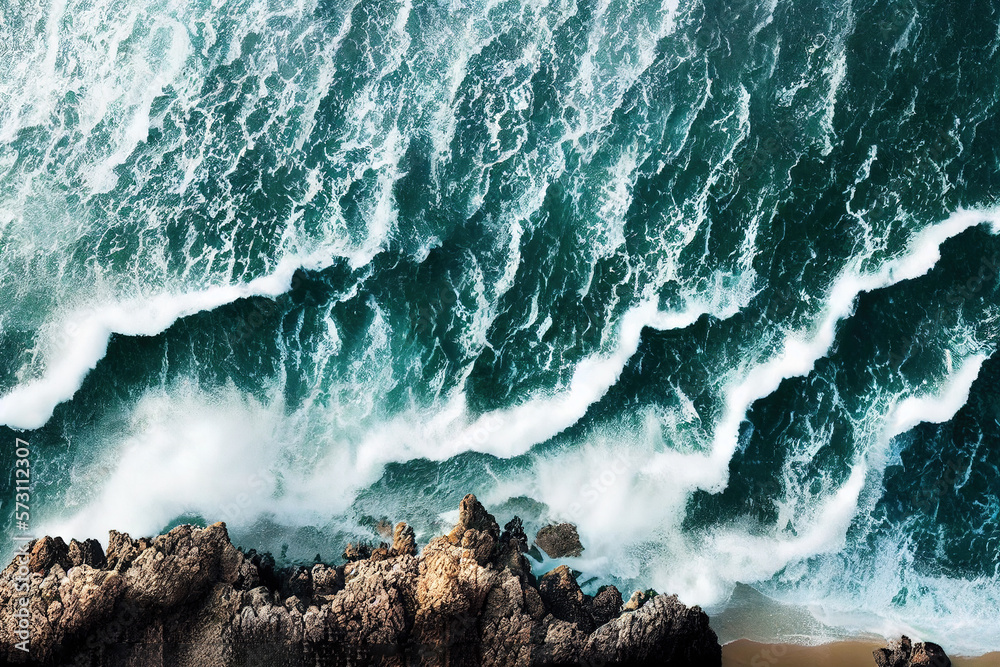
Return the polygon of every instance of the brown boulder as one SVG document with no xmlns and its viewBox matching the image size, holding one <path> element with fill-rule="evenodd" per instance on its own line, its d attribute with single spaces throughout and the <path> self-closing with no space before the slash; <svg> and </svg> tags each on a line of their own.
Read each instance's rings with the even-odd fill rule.
<svg viewBox="0 0 1000 667">
<path fill-rule="evenodd" d="M 580 556 L 584 549 L 581 543 L 576 527 L 569 523 L 548 525 L 540 529 L 536 535 L 535 542 L 550 558 L 556 558 Z"/>
<path fill-rule="evenodd" d="M 500 537 L 499 527 L 495 519 L 483 506 L 473 494 L 468 494 L 461 501 L 459 511 L 459 520 L 447 537 L 448 541 L 452 544 L 460 544 L 468 531 L 472 531 L 485 534 L 495 541 Z"/>
<path fill-rule="evenodd" d="M 623 599 L 619 590 L 614 586 L 601 586 L 592 602 L 591 611 L 595 625 L 599 627 L 617 617 L 622 610 L 623 604 Z"/>
<path fill-rule="evenodd" d="M 395 527 L 393 534 L 393 540 L 391 550 L 392 555 L 396 556 L 405 555 L 415 556 L 417 552 L 414 530 L 403 522 L 399 522 Z"/>
<path fill-rule="evenodd" d="M 557 618 L 575 625 L 581 630 L 588 633 L 594 629 L 594 623 L 591 615 L 590 606 L 591 600 L 584 595 L 567 565 L 562 565 L 542 576 L 539 582 L 539 593 L 546 608 Z"/>
<path fill-rule="evenodd" d="M 31 548 L 29 568 L 34 572 L 46 571 L 57 563 L 65 570 L 72 566 L 67 546 L 61 537 L 54 538 L 46 536 L 34 542 Z"/>
<path fill-rule="evenodd" d="M 75 566 L 84 564 L 94 568 L 103 568 L 106 563 L 106 559 L 105 554 L 99 542 L 95 539 L 86 539 L 83 543 L 73 539 L 70 542 L 67 552 L 68 557 L 72 565 Z"/>
<path fill-rule="evenodd" d="M 951 667 L 951 661 L 941 646 L 930 642 L 913 644 L 905 634 L 898 642 L 891 642 L 887 648 L 877 649 L 873 654 L 877 667 Z"/>
</svg>

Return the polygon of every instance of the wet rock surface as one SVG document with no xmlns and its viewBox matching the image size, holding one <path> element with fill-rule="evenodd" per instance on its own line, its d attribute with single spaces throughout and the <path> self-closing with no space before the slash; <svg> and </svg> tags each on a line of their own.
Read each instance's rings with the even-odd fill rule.
<svg viewBox="0 0 1000 667">
<path fill-rule="evenodd" d="M 941 646 L 930 642 L 913 644 L 909 637 L 904 635 L 898 642 L 893 642 L 886 648 L 879 649 L 873 652 L 877 667 L 951 667 L 951 661 Z"/>
<path fill-rule="evenodd" d="M 548 665 L 721 665 L 721 648 L 704 612 L 684 605 L 673 596 L 641 594 L 623 606 L 621 593 L 612 586 L 602 587 L 594 598 L 583 593 L 569 568 L 561 566 L 535 580 L 524 554 L 529 544 L 516 517 L 501 530 L 497 522 L 471 494 L 461 502 L 459 521 L 449 535 L 432 539 L 418 556 L 413 530 L 401 522 L 392 530 L 392 543 L 375 548 L 353 546 L 345 554 L 346 564 L 276 569 L 272 557 L 234 548 L 222 522 L 203 528 L 181 526 L 150 540 L 112 531 L 106 552 L 94 541 L 64 543 L 59 537 L 36 540 L 0 574 L 0 661 L 9 664 L 115 666 L 140 665 L 214 666 L 385 665 L 513 666 Z M 26 620 L 16 616 L 22 596 L 31 638 L 17 635 Z"/>
<path fill-rule="evenodd" d="M 551 558 L 573 557 L 581 555 L 584 549 L 575 526 L 569 523 L 564 523 L 546 526 L 539 530 L 535 539 L 536 544 Z"/>
</svg>

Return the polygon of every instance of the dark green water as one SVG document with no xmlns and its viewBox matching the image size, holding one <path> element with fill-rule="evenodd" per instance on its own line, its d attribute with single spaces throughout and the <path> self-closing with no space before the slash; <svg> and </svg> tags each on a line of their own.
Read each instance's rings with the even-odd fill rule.
<svg viewBox="0 0 1000 667">
<path fill-rule="evenodd" d="M 532 529 L 554 519 L 576 522 L 588 550 L 572 564 L 588 578 L 673 592 L 720 612 L 737 582 L 814 614 L 805 641 L 855 632 L 909 633 L 966 654 L 1000 649 L 1000 353 L 1000 210 L 1000 3 L 986 2 L 703 1 L 283 2 L 260 0 L 179 3 L 94 0 L 18 3 L 0 0 L 0 425 L 3 522 L 12 535 L 16 436 L 31 443 L 32 532 L 103 538 L 109 527 L 148 535 L 180 522 L 226 521 L 236 542 L 295 559 L 334 558 L 347 540 L 370 536 L 379 519 L 409 520 L 425 540 L 448 524 L 462 494 L 472 491 L 503 518 L 517 512 Z"/>
</svg>

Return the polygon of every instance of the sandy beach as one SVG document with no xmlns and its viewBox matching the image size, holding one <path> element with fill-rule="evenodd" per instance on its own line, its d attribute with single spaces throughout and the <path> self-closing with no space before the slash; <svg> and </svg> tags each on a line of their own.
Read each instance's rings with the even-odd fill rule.
<svg viewBox="0 0 1000 667">
<path fill-rule="evenodd" d="M 723 667 L 875 667 L 872 651 L 885 645 L 866 641 L 841 641 L 815 646 L 806 646 L 787 644 L 766 644 L 745 640 L 737 640 L 723 646 Z M 1000 653 L 993 653 L 982 656 L 974 657 L 950 656 L 954 667 L 1000 667 Z"/>
</svg>

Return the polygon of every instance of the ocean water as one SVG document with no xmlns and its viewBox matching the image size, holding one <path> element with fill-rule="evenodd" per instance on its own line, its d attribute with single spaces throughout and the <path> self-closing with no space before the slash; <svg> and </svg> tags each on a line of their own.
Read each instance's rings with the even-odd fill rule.
<svg viewBox="0 0 1000 667">
<path fill-rule="evenodd" d="M 976 0 L 211 0 L 51 0 L 0 1 L 0 469 L 4 470 L 0 523 L 14 535 L 15 437 L 31 443 L 31 532 L 104 539 L 109 528 L 150 535 L 182 522 L 226 521 L 236 544 L 273 551 L 283 563 L 337 558 L 347 540 L 375 537 L 378 521 L 409 520 L 424 541 L 448 526 L 464 493 L 474 492 L 503 520 L 516 513 L 534 530 L 550 520 L 576 522 L 587 550 L 571 562 L 586 582 L 666 590 L 722 615 L 742 583 L 809 620 L 775 624 L 771 639 L 809 642 L 849 633 L 908 633 L 966 655 L 1000 649 L 1000 106 L 1000 2 Z"/>
</svg>

